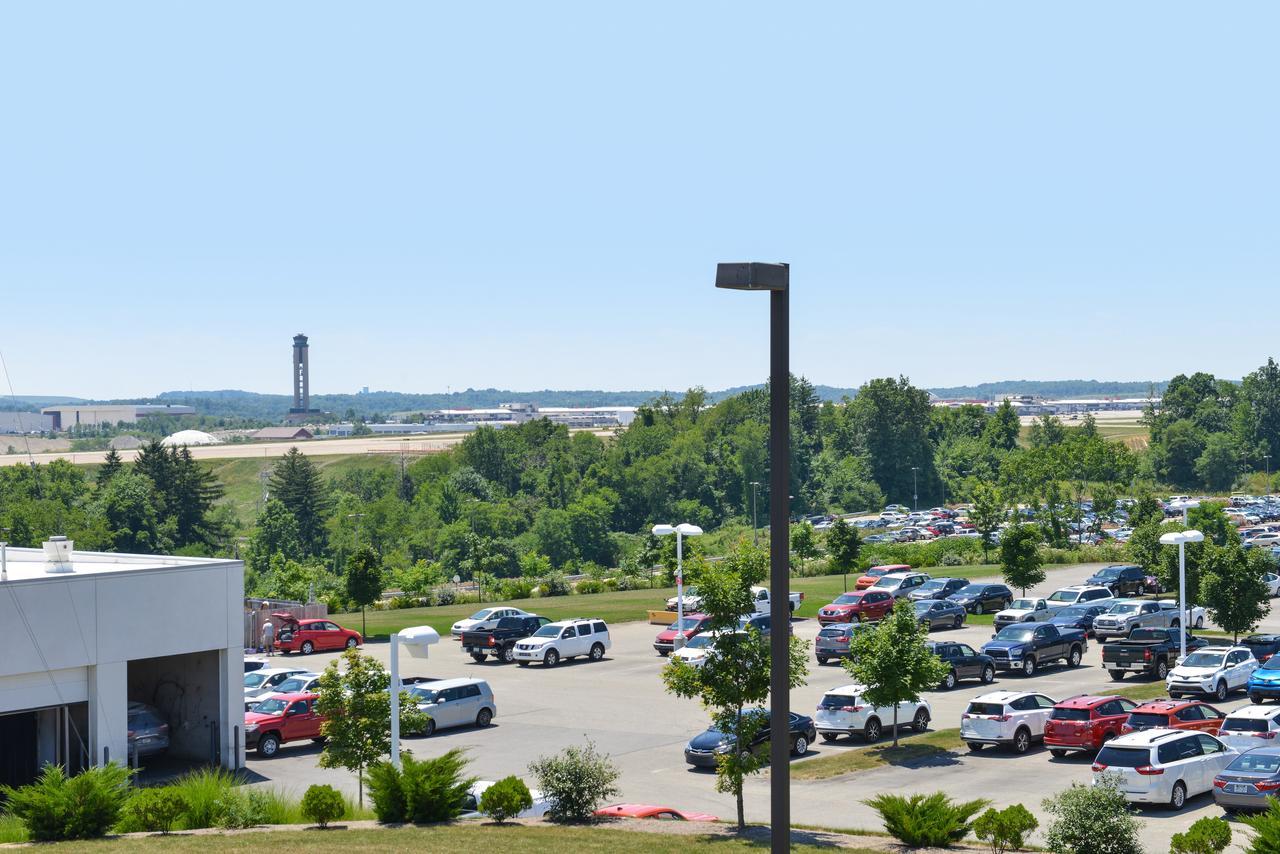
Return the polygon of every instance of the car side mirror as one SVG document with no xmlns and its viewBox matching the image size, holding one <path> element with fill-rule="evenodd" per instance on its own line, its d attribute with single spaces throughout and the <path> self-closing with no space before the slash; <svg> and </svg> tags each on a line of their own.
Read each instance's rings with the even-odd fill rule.
<svg viewBox="0 0 1280 854">
<path fill-rule="evenodd" d="M 437 704 L 442 704 L 446 702 L 446 698 L 442 697 L 440 697 L 433 701 Z"/>
</svg>

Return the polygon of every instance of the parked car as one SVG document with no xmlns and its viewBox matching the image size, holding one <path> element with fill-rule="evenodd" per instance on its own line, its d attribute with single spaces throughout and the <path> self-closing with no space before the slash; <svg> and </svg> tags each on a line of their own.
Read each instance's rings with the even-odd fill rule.
<svg viewBox="0 0 1280 854">
<path fill-rule="evenodd" d="M 280 682 L 270 691 L 261 695 L 255 699 L 246 701 L 247 707 L 265 699 L 286 694 L 310 693 L 316 691 L 320 677 L 320 673 L 310 672 L 305 672 L 292 675 Z"/>
<path fill-rule="evenodd" d="M 1085 694 L 1063 700 L 1055 705 L 1045 728 L 1044 741 L 1054 757 L 1062 758 L 1072 751 L 1085 751 L 1094 752 L 1100 749 L 1104 743 L 1119 735 L 1130 714 L 1138 705 L 1131 700 L 1115 695 L 1098 696 Z"/>
<path fill-rule="evenodd" d="M 1263 574 L 1263 580 L 1268 588 L 1270 598 L 1275 598 L 1280 597 L 1280 576 L 1272 572 L 1267 572 Z"/>
<path fill-rule="evenodd" d="M 1192 729 L 1213 734 L 1217 733 L 1225 716 L 1220 710 L 1203 702 L 1192 700 L 1159 699 L 1144 703 L 1135 708 L 1122 728 L 1122 733 L 1126 733 L 1159 728 Z"/>
<path fill-rule="evenodd" d="M 1093 630 L 1096 637 L 1101 640 L 1112 637 L 1126 637 L 1136 628 L 1167 627 L 1176 626 L 1179 622 L 1176 610 L 1163 609 L 1156 601 L 1127 599 L 1115 601 L 1105 613 L 1095 618 Z"/>
<path fill-rule="evenodd" d="M 859 590 L 868 588 L 875 584 L 881 577 L 890 574 L 909 572 L 913 569 L 910 565 L 884 565 L 871 567 L 855 581 L 855 588 Z M 866 538 L 866 542 L 870 542 L 870 538 Z"/>
<path fill-rule="evenodd" d="M 1188 603 L 1186 604 L 1187 616 L 1186 625 L 1198 630 L 1204 629 L 1207 617 L 1207 611 L 1204 607 Z M 1176 612 L 1178 608 L 1178 604 L 1177 600 L 1167 599 L 1162 599 L 1157 602 L 1162 608 L 1171 609 Z"/>
<path fill-rule="evenodd" d="M 268 661 L 264 658 L 254 658 L 246 657 L 244 660 L 244 672 L 249 673 L 264 668 L 268 666 Z"/>
<path fill-rule="evenodd" d="M 423 735 L 431 736 L 439 729 L 464 726 L 488 727 L 496 713 L 496 704 L 492 690 L 485 680 L 470 678 L 440 680 L 413 686 L 407 690 L 420 710 L 429 716 Z"/>
<path fill-rule="evenodd" d="M 245 674 L 243 680 L 245 700 L 256 700 L 268 693 L 275 691 L 276 687 L 290 677 L 298 674 L 308 672 L 303 668 L 264 668 Z"/>
<path fill-rule="evenodd" d="M 1053 614 L 1045 598 L 1017 598 L 1007 607 L 995 614 L 993 621 L 994 626 L 998 629 L 1011 625 L 1021 623 L 1047 622 Z"/>
<path fill-rule="evenodd" d="M 870 589 L 889 591 L 895 599 L 904 598 L 917 589 L 930 579 L 930 575 L 923 573 L 906 572 L 887 574 L 878 579 Z"/>
<path fill-rule="evenodd" d="M 357 648 L 363 644 L 363 638 L 359 632 L 341 627 L 327 619 L 313 619 L 295 620 L 290 616 L 290 622 L 286 622 L 281 628 L 274 643 L 275 649 L 283 653 L 299 653 L 307 655 L 320 651 Z"/>
<path fill-rule="evenodd" d="M 875 621 L 881 619 L 890 613 L 896 600 L 890 591 L 872 588 L 844 593 L 818 611 L 818 623 L 824 626 L 836 623 Z"/>
<path fill-rule="evenodd" d="M 895 708 L 874 706 L 864 696 L 865 686 L 848 685 L 829 690 L 818 704 L 815 716 L 815 727 L 825 742 L 832 742 L 842 735 L 861 736 L 864 742 L 871 743 L 878 741 L 886 727 L 892 728 L 895 721 Z M 927 731 L 931 716 L 931 705 L 924 699 L 918 702 L 902 702 L 897 704 L 896 719 L 899 728 L 908 727 L 919 733 Z"/>
<path fill-rule="evenodd" d="M 959 680 L 976 678 L 983 684 L 991 684 L 995 679 L 995 669 L 994 660 L 988 655 L 975 651 L 969 644 L 949 641 L 928 642 L 929 650 L 950 666 L 948 674 L 944 677 L 940 687 L 945 690 L 952 690 Z"/>
<path fill-rule="evenodd" d="M 321 729 L 324 719 L 315 709 L 316 693 L 304 693 L 278 696 L 258 703 L 252 711 L 246 713 L 244 724 L 246 750 L 254 750 L 265 759 L 274 757 L 284 743 L 302 740 L 318 741 L 322 738 Z"/>
<path fill-rule="evenodd" d="M 850 650 L 851 640 L 855 632 L 864 628 L 869 624 L 831 624 L 820 629 L 814 643 L 815 656 L 819 665 L 824 665 L 831 659 L 840 659 L 850 657 Z"/>
<path fill-rule="evenodd" d="M 618 804 L 595 810 L 594 815 L 599 818 L 619 817 L 628 818 L 665 820 L 670 821 L 693 821 L 714 822 L 719 821 L 718 817 L 711 814 L 679 810 L 672 807 L 640 804 Z"/>
<path fill-rule="evenodd" d="M 1269 699 L 1280 699 L 1280 655 L 1272 655 L 1252 673 L 1246 687 L 1251 703 L 1260 705 Z"/>
<path fill-rule="evenodd" d="M 771 600 L 770 591 L 763 587 L 751 587 L 755 614 L 766 614 L 771 613 Z M 802 604 L 804 597 L 804 592 L 791 592 L 788 598 L 789 611 L 793 613 Z"/>
<path fill-rule="evenodd" d="M 712 619 L 708 614 L 685 614 L 683 618 L 675 621 L 656 636 L 653 646 L 660 656 L 667 656 L 675 647 L 677 637 L 685 643 L 690 638 L 706 630 L 710 625 Z"/>
<path fill-rule="evenodd" d="M 1048 622 L 1060 628 L 1070 628 L 1079 629 L 1090 637 L 1095 617 L 1107 610 L 1109 606 L 1104 603 L 1076 605 L 1057 610 L 1050 618 Z"/>
<path fill-rule="evenodd" d="M 739 617 L 738 630 L 743 631 L 754 629 L 764 638 L 771 637 L 772 621 L 772 615 L 767 613 L 750 615 Z M 787 624 L 789 635 L 794 633 L 790 621 Z"/>
<path fill-rule="evenodd" d="M 1081 605 L 1114 598 L 1109 589 L 1103 586 L 1081 585 L 1075 585 L 1062 588 L 1051 594 L 1046 600 L 1048 606 L 1052 611 L 1076 605 Z"/>
<path fill-rule="evenodd" d="M 1146 572 L 1141 566 L 1124 564 L 1108 566 L 1094 573 L 1084 583 L 1091 586 L 1103 586 L 1110 590 L 1113 596 L 1135 596 L 1144 593 Z"/>
<path fill-rule="evenodd" d="M 1045 624 L 1037 625 L 1017 624 L 1001 629 L 990 641 L 983 645 L 981 652 L 991 656 L 998 670 L 1018 669 L 1026 676 L 1033 676 L 1040 666 L 1055 661 L 1064 661 L 1071 667 L 1078 667 L 1088 646 L 1083 631 L 1072 629 L 1059 630 L 1056 626 Z"/>
<path fill-rule="evenodd" d="M 532 635 L 517 642 L 514 655 L 516 663 L 522 667 L 534 662 L 541 662 L 548 667 L 554 667 L 563 659 L 571 659 L 581 656 L 587 656 L 593 661 L 600 661 L 611 645 L 609 629 L 603 620 L 572 619 L 545 624 Z"/>
<path fill-rule="evenodd" d="M 1009 746 L 1017 753 L 1026 753 L 1034 741 L 1043 740 L 1045 725 L 1055 704 L 1054 700 L 1041 693 L 1015 691 L 996 691 L 974 698 L 961 716 L 961 737 L 971 751 L 977 751 L 988 745 Z"/>
<path fill-rule="evenodd" d="M 970 583 L 968 579 L 956 577 L 944 577 L 940 578 L 932 578 L 908 595 L 911 600 L 944 600 L 952 594 L 965 587 Z"/>
<path fill-rule="evenodd" d="M 1219 702 L 1225 701 L 1231 692 L 1238 689 L 1246 690 L 1251 675 L 1259 666 L 1248 647 L 1206 647 L 1189 654 L 1172 669 L 1166 678 L 1166 685 L 1170 697 L 1175 699 L 1186 694 L 1202 694 L 1214 696 Z"/>
<path fill-rule="evenodd" d="M 480 609 L 467 618 L 456 622 L 451 626 L 451 635 L 455 638 L 460 638 L 465 631 L 481 631 L 494 628 L 501 618 L 515 616 L 528 616 L 527 612 L 515 607 L 505 606 L 494 606 Z"/>
<path fill-rule="evenodd" d="M 986 613 L 993 613 L 1008 607 L 1014 598 L 1012 591 L 1006 585 L 979 582 L 972 583 L 950 595 L 948 599 L 962 605 L 968 612 L 979 615 Z"/>
<path fill-rule="evenodd" d="M 514 661 L 514 649 L 516 642 L 533 634 L 540 628 L 550 622 L 550 618 L 529 614 L 499 618 L 492 628 L 480 630 L 470 629 L 463 632 L 461 636 L 461 648 L 478 663 L 484 662 L 489 655 L 501 661 L 508 662 Z"/>
<path fill-rule="evenodd" d="M 1229 712 L 1222 722 L 1218 734 L 1219 739 L 1239 750 L 1243 751 L 1276 738 L 1280 731 L 1280 706 L 1249 705 Z"/>
<path fill-rule="evenodd" d="M 479 809 L 480 801 L 485 791 L 493 785 L 495 781 L 476 781 L 469 788 L 463 800 L 461 813 L 458 818 L 481 818 L 488 816 Z M 552 805 L 551 801 L 538 789 L 530 789 L 532 805 L 513 817 L 525 819 L 544 817 L 550 809 Z"/>
<path fill-rule="evenodd" d="M 1192 733 L 1176 730 L 1154 729 L 1120 736 L 1103 747 L 1092 766 L 1095 783 L 1104 773 L 1118 779 L 1120 790 L 1130 802 L 1169 804 L 1174 810 L 1181 810 L 1188 797 L 1212 790 L 1215 777 L 1231 763 L 1238 753 L 1206 733 Z"/>
<path fill-rule="evenodd" d="M 919 600 L 913 603 L 914 612 L 921 625 L 926 626 L 928 630 L 939 628 L 960 628 L 964 625 L 967 613 L 963 607 L 956 603 L 945 600 Z"/>
<path fill-rule="evenodd" d="M 1225 768 L 1215 776 L 1213 781 L 1214 803 L 1230 813 L 1242 810 L 1267 810 L 1280 792 L 1280 745 L 1267 745 L 1238 753 Z"/>
<path fill-rule="evenodd" d="M 683 609 L 686 613 L 699 611 L 701 607 L 701 597 L 698 592 L 696 587 L 691 585 L 684 585 L 681 595 L 671 597 L 666 600 L 666 609 L 672 612 L 676 612 L 680 605 L 681 600 L 683 600 Z"/>
<path fill-rule="evenodd" d="M 1280 651 L 1280 635 L 1274 634 L 1253 634 L 1238 641 L 1239 645 L 1248 647 L 1256 659 L 1261 663 L 1266 663 L 1270 657 Z"/>
<path fill-rule="evenodd" d="M 689 741 L 685 749 L 685 762 L 696 767 L 715 767 L 717 755 L 736 749 L 734 737 L 731 733 L 722 733 L 713 725 Z M 793 755 L 802 756 L 808 751 L 808 747 L 817 737 L 816 729 L 812 718 L 793 712 L 789 714 L 789 728 L 790 750 Z M 768 724 L 769 710 L 755 707 L 743 713 L 761 716 L 763 720 L 749 748 L 754 753 L 767 757 L 770 740 L 770 728 Z"/>
<path fill-rule="evenodd" d="M 1102 645 L 1102 663 L 1114 681 L 1122 680 L 1127 673 L 1139 673 L 1153 676 L 1164 681 L 1180 654 L 1182 647 L 1182 628 L 1137 628 L 1127 637 L 1109 641 Z M 1190 653 L 1206 647 L 1208 642 L 1202 638 L 1188 635 L 1186 639 L 1186 651 Z"/>
<path fill-rule="evenodd" d="M 127 745 L 130 755 L 140 758 L 164 753 L 170 747 L 170 727 L 157 708 L 146 704 L 130 701 L 127 706 Z"/>
<path fill-rule="evenodd" d="M 671 659 L 681 661 L 695 667 L 701 667 L 711 652 L 716 638 L 722 633 L 718 632 L 703 632 L 693 637 L 680 649 L 671 654 Z"/>
</svg>

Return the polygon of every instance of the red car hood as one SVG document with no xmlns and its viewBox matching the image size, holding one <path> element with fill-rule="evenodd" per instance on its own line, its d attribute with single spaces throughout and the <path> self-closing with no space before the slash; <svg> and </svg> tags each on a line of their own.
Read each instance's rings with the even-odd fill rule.
<svg viewBox="0 0 1280 854">
<path fill-rule="evenodd" d="M 245 716 L 245 724 L 261 724 L 267 722 L 283 722 L 283 716 L 278 714 L 266 714 L 254 712 L 248 712 Z"/>
<path fill-rule="evenodd" d="M 832 603 L 822 607 L 821 611 L 829 613 L 834 612 L 839 612 L 841 613 L 851 611 L 861 606 L 858 604 L 838 604 Z"/>
<path fill-rule="evenodd" d="M 641 804 L 618 804 L 594 811 L 597 817 L 616 817 L 649 818 L 657 813 L 669 810 L 680 814 L 690 821 L 719 821 L 718 817 L 710 814 L 677 810 L 673 808 Z"/>
<path fill-rule="evenodd" d="M 674 630 L 668 629 L 659 633 L 657 637 L 657 641 L 673 641 L 677 635 L 684 636 L 687 640 L 692 634 L 693 630 L 691 629 L 678 632 Z"/>
</svg>

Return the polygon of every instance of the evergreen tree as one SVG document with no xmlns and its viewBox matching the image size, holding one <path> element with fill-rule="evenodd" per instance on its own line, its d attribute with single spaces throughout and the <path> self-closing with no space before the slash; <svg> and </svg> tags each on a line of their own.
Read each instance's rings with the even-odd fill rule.
<svg viewBox="0 0 1280 854">
<path fill-rule="evenodd" d="M 274 467 L 269 483 L 270 495 L 281 502 L 293 515 L 297 523 L 298 537 L 304 556 L 318 556 L 323 554 L 326 540 L 325 521 L 331 505 L 330 497 L 315 466 L 309 458 L 293 447 Z"/>
<path fill-rule="evenodd" d="M 105 456 L 103 463 L 96 473 L 96 482 L 99 487 L 103 487 L 118 473 L 122 470 L 123 466 L 122 460 L 119 454 L 115 448 L 110 448 Z"/>
</svg>

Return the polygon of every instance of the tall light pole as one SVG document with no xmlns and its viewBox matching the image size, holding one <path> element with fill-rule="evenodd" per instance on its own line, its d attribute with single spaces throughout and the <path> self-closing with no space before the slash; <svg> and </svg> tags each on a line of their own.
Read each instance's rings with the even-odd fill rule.
<svg viewBox="0 0 1280 854">
<path fill-rule="evenodd" d="M 757 516 L 756 512 L 757 508 L 757 498 L 758 488 L 761 484 L 757 481 L 751 481 L 752 491 L 752 516 L 753 538 L 753 546 L 758 546 L 758 533 Z"/>
<path fill-rule="evenodd" d="M 1186 638 L 1188 629 L 1185 596 L 1185 547 L 1187 543 L 1201 542 L 1205 539 L 1203 533 L 1197 530 L 1187 530 L 1180 532 L 1173 532 L 1160 535 L 1159 542 L 1163 545 L 1177 545 L 1179 552 L 1179 615 L 1180 637 L 1180 657 L 1186 657 Z"/>
<path fill-rule="evenodd" d="M 917 478 L 918 466 L 912 466 L 911 469 L 913 473 L 913 503 L 912 508 L 913 512 L 918 511 L 918 497 Z"/>
<path fill-rule="evenodd" d="M 664 524 L 653 525 L 652 532 L 654 536 L 666 536 L 674 533 L 676 537 L 677 565 L 676 579 L 677 583 L 677 628 L 673 642 L 673 650 L 679 649 L 684 646 L 683 605 L 683 590 L 682 545 L 684 536 L 694 536 L 703 535 L 703 530 L 699 527 L 686 522 L 675 526 Z"/>
<path fill-rule="evenodd" d="M 353 513 L 351 514 L 346 514 L 345 518 L 350 519 L 355 519 L 355 540 L 354 551 L 358 553 L 359 549 L 360 520 L 364 518 L 366 514 L 362 513 Z"/>
<path fill-rule="evenodd" d="M 400 748 L 400 696 L 401 685 L 399 676 L 398 649 L 401 642 L 405 644 L 411 655 L 427 659 L 429 645 L 437 643 L 439 639 L 438 631 L 428 626 L 407 627 L 392 634 L 390 648 L 390 749 L 392 766 L 401 768 Z"/>
<path fill-rule="evenodd" d="M 1181 511 L 1183 524 L 1185 528 L 1188 524 L 1188 510 L 1199 507 L 1201 502 L 1189 499 L 1187 500 L 1172 502 L 1170 506 Z"/>
<path fill-rule="evenodd" d="M 1271 454 L 1265 454 L 1264 458 L 1266 466 L 1266 494 L 1271 495 L 1270 466 Z"/>
<path fill-rule="evenodd" d="M 770 292 L 770 533 L 771 625 L 781 627 L 789 624 L 789 502 L 783 499 L 789 492 L 790 423 L 789 320 L 789 264 L 749 262 L 717 264 L 715 285 L 720 288 Z M 771 667 L 770 675 L 771 851 L 775 854 L 784 854 L 790 850 L 789 731 L 789 632 L 778 630 L 770 633 Z"/>
</svg>

